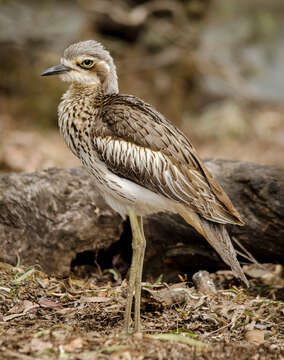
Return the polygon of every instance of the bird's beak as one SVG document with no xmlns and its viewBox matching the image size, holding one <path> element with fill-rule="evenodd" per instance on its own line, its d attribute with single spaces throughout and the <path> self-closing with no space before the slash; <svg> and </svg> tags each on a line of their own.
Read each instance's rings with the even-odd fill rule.
<svg viewBox="0 0 284 360">
<path fill-rule="evenodd" d="M 45 76 L 61 74 L 71 70 L 71 68 L 67 66 L 63 65 L 65 64 L 61 64 L 49 68 L 40 74 L 41 76 Z"/>
</svg>

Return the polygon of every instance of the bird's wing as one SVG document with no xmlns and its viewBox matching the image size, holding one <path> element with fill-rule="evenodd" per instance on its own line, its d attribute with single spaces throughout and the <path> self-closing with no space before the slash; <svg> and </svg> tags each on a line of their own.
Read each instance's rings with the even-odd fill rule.
<svg viewBox="0 0 284 360">
<path fill-rule="evenodd" d="M 225 193 L 217 184 L 202 163 L 193 147 L 185 136 L 152 107 L 135 97 L 124 95 L 119 95 L 108 100 L 101 110 L 99 118 L 95 123 L 91 133 L 95 149 L 110 171 L 118 175 L 128 179 L 146 188 L 189 207 L 205 218 L 209 220 L 221 223 L 229 223 L 242 224 L 240 216 Z"/>
</svg>

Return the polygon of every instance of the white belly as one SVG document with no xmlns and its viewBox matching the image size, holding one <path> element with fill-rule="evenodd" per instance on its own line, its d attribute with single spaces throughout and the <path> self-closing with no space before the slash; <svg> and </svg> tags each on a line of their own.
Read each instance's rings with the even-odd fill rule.
<svg viewBox="0 0 284 360">
<path fill-rule="evenodd" d="M 142 216 L 162 211 L 170 211 L 175 212 L 174 201 L 168 199 L 162 195 L 157 194 L 127 179 L 119 177 L 119 176 L 111 172 L 102 161 L 97 158 L 95 161 L 91 162 L 89 157 L 82 151 L 80 158 L 83 163 L 94 177 L 98 188 L 110 207 L 124 217 L 128 214 L 128 209 L 130 208 L 134 209 L 137 215 Z"/>
<path fill-rule="evenodd" d="M 162 195 L 157 194 L 133 182 L 126 179 L 121 178 L 111 173 L 108 180 L 111 180 L 111 189 L 117 188 L 117 191 L 107 191 L 101 190 L 104 192 L 103 195 L 107 203 L 116 211 L 123 217 L 128 214 L 128 208 L 133 208 L 138 216 L 143 216 L 162 211 L 170 211 L 175 212 L 175 209 L 173 205 L 173 202 Z"/>
</svg>

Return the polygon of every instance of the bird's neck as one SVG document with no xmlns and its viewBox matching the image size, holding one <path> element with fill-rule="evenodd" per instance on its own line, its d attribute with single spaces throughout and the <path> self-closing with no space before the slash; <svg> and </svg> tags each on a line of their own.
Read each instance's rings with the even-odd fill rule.
<svg viewBox="0 0 284 360">
<path fill-rule="evenodd" d="M 64 96 L 65 100 L 67 98 L 75 103 L 84 101 L 85 100 L 90 101 L 93 103 L 93 107 L 94 106 L 98 105 L 99 106 L 104 96 L 104 91 L 101 85 L 96 83 L 81 83 L 73 82 Z"/>
<path fill-rule="evenodd" d="M 99 112 L 104 100 L 105 95 L 101 87 L 95 84 L 90 83 L 86 84 L 72 83 L 68 90 L 63 96 L 62 100 L 58 108 L 58 120 L 60 131 L 71 150 L 76 156 L 79 156 L 80 146 L 79 146 L 82 142 L 82 136 L 85 132 L 89 132 L 90 127 L 89 124 L 93 122 Z"/>
</svg>

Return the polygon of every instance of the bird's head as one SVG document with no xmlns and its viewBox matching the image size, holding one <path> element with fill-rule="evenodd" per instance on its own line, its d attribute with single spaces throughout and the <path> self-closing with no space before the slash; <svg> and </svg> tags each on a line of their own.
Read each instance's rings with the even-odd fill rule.
<svg viewBox="0 0 284 360">
<path fill-rule="evenodd" d="M 88 40 L 71 45 L 65 50 L 60 64 L 49 68 L 42 73 L 41 76 L 60 75 L 60 77 L 63 81 L 80 83 L 81 84 L 88 84 L 101 85 L 104 90 L 105 94 L 109 94 L 118 93 L 118 84 L 116 70 L 112 57 L 109 53 L 99 42 L 92 40 Z"/>
</svg>

